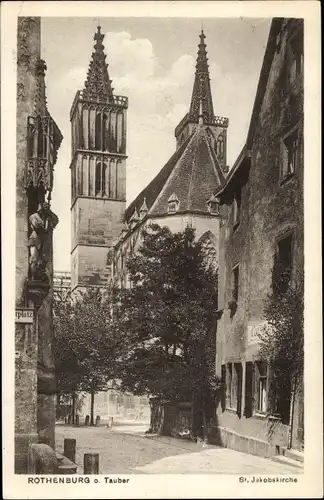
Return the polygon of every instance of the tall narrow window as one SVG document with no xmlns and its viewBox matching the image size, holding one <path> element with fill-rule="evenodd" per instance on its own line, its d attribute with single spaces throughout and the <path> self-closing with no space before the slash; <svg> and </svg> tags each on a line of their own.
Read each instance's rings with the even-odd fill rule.
<svg viewBox="0 0 324 500">
<path fill-rule="evenodd" d="M 106 184 L 107 174 L 107 164 L 104 163 L 103 165 L 102 172 L 101 186 L 101 190 L 102 196 L 108 195 L 107 194 Z"/>
<path fill-rule="evenodd" d="M 102 122 L 102 150 L 105 151 L 107 150 L 107 142 L 106 138 L 107 134 L 107 126 L 108 118 L 106 114 L 104 112 Z"/>
<path fill-rule="evenodd" d="M 227 364 L 226 383 L 226 406 L 229 408 L 233 407 L 232 406 L 232 364 L 230 363 Z"/>
<path fill-rule="evenodd" d="M 277 259 L 278 265 L 277 276 L 279 283 L 279 288 L 281 293 L 285 293 L 288 289 L 291 283 L 292 269 L 292 234 L 278 241 L 278 252 Z"/>
<path fill-rule="evenodd" d="M 265 413 L 267 408 L 267 368 L 266 363 L 262 362 L 256 362 L 256 377 L 257 381 L 256 386 L 256 391 L 257 411 L 260 413 Z"/>
<path fill-rule="evenodd" d="M 101 163 L 97 163 L 96 165 L 95 180 L 95 195 L 97 195 L 100 193 L 101 189 Z"/>
<path fill-rule="evenodd" d="M 117 115 L 117 125 L 116 136 L 117 148 L 117 152 L 121 152 L 122 145 L 123 139 L 123 115 L 120 111 Z"/>
<path fill-rule="evenodd" d="M 102 117 L 101 113 L 97 113 L 96 117 L 95 132 L 95 149 L 99 151 L 100 150 L 102 149 Z"/>
<path fill-rule="evenodd" d="M 226 365 L 222 365 L 221 368 L 221 407 L 223 412 L 225 411 L 226 405 Z"/>
<path fill-rule="evenodd" d="M 84 174 L 84 170 L 83 159 L 80 164 L 79 181 L 79 194 L 82 195 L 83 195 L 83 184 Z"/>
<path fill-rule="evenodd" d="M 233 299 L 237 302 L 238 302 L 239 294 L 239 266 L 235 266 L 237 267 L 233 268 Z"/>
<path fill-rule="evenodd" d="M 40 158 L 44 157 L 44 151 L 43 132 L 43 128 L 42 121 L 40 117 L 38 117 L 37 122 L 37 154 L 38 158 Z"/>
<path fill-rule="evenodd" d="M 222 134 L 220 134 L 217 139 L 216 146 L 216 150 L 217 156 L 220 162 L 222 163 L 224 159 L 224 142 Z"/>
<path fill-rule="evenodd" d="M 239 187 L 235 190 L 234 197 L 234 207 L 233 220 L 234 226 L 237 226 L 238 225 L 240 221 L 241 211 L 241 187 Z"/>
<path fill-rule="evenodd" d="M 110 131 L 109 135 L 110 143 L 110 151 L 115 152 L 116 152 L 116 112 L 113 110 L 112 109 L 110 116 Z"/>
<path fill-rule="evenodd" d="M 233 409 L 234 407 L 237 411 L 238 416 L 241 416 L 241 410 L 242 388 L 242 364 L 240 363 L 236 363 L 234 364 L 233 379 L 233 390 L 232 401 Z"/>
<path fill-rule="evenodd" d="M 246 418 L 248 418 L 252 417 L 253 411 L 253 363 L 251 362 L 247 362 L 246 365 L 245 386 L 245 406 L 244 413 Z"/>
<path fill-rule="evenodd" d="M 282 182 L 293 176 L 295 172 L 298 165 L 298 154 L 299 150 L 298 145 L 299 145 L 298 136 L 298 130 L 296 129 L 282 139 L 282 154 L 281 177 Z"/>
</svg>

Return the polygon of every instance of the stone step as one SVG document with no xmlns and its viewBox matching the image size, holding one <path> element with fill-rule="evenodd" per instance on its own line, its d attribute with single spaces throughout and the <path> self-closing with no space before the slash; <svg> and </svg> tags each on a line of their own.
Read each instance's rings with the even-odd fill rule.
<svg viewBox="0 0 324 500">
<path fill-rule="evenodd" d="M 299 462 L 304 463 L 304 453 L 298 450 L 284 448 L 283 450 L 283 454 L 285 457 L 290 458 Z"/>
<path fill-rule="evenodd" d="M 275 462 L 294 467 L 301 469 L 303 469 L 303 463 L 297 460 L 295 460 L 286 456 L 282 455 L 277 455 L 270 457 L 270 459 Z"/>
<path fill-rule="evenodd" d="M 76 474 L 77 472 L 77 465 L 70 460 L 66 457 L 58 452 L 56 452 L 57 466 L 57 474 Z"/>
</svg>

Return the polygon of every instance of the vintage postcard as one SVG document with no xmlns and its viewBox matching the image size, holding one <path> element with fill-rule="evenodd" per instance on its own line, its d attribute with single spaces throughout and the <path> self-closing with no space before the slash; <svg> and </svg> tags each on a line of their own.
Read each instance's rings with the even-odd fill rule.
<svg viewBox="0 0 324 500">
<path fill-rule="evenodd" d="M 320 188 L 320 11 L 318 2 L 67 2 L 8 2 L 2 4 L 2 146 L 3 446 L 4 498 L 280 498 L 323 497 L 321 265 Z"/>
</svg>

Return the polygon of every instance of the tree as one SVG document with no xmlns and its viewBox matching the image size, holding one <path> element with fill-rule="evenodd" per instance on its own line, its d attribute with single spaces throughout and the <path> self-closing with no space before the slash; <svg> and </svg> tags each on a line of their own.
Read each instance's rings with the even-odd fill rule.
<svg viewBox="0 0 324 500">
<path fill-rule="evenodd" d="M 183 232 L 173 233 L 167 228 L 152 224 L 142 230 L 142 242 L 137 252 L 129 257 L 127 265 L 131 285 L 129 289 L 115 290 L 114 299 L 114 316 L 117 335 L 123 337 L 126 347 L 119 373 L 121 389 L 139 395 L 148 395 L 174 401 L 192 401 L 193 406 L 192 425 L 194 435 L 202 435 L 210 414 L 210 402 L 217 385 L 214 368 L 215 352 L 215 333 L 216 329 L 215 314 L 217 307 L 217 273 L 206 265 L 201 245 L 195 240 L 195 231 L 187 227 Z"/>
<path fill-rule="evenodd" d="M 74 399 L 78 392 L 89 392 L 91 396 L 91 410 L 90 425 L 94 425 L 94 397 L 98 391 L 106 389 L 108 381 L 115 377 L 116 362 L 121 344 L 121 340 L 114 337 L 114 331 L 112 324 L 111 306 L 108 293 L 104 294 L 96 288 L 89 288 L 71 301 L 71 297 L 64 301 L 55 304 L 54 315 L 54 330 L 55 334 L 54 345 L 54 352 L 56 375 L 58 390 L 65 394 L 71 394 Z"/>
<path fill-rule="evenodd" d="M 293 278 L 290 268 L 285 270 L 275 255 L 272 277 L 272 290 L 266 299 L 264 307 L 264 316 L 267 326 L 260 335 L 260 355 L 269 363 L 271 376 L 269 404 L 271 413 L 278 413 L 283 420 L 288 416 L 289 432 L 288 448 L 291 446 L 292 432 L 292 423 L 295 398 L 303 382 L 304 352 L 304 275 L 295 270 Z"/>
</svg>

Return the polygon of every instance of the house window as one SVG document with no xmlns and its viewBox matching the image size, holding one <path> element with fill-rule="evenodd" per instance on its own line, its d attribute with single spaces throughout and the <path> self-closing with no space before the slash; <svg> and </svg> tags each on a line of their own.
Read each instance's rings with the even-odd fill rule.
<svg viewBox="0 0 324 500">
<path fill-rule="evenodd" d="M 236 266 L 233 270 L 233 299 L 237 302 L 238 302 L 239 292 L 239 266 Z"/>
<path fill-rule="evenodd" d="M 295 172 L 298 165 L 299 142 L 298 137 L 298 129 L 295 130 L 282 139 L 282 155 L 281 178 L 282 182 L 292 177 Z"/>
<path fill-rule="evenodd" d="M 219 208 L 220 202 L 219 198 L 212 196 L 207 202 L 208 211 L 212 214 L 218 215 L 219 213 Z"/>
<path fill-rule="evenodd" d="M 254 401 L 253 394 L 254 372 L 254 367 L 252 362 L 246 362 L 245 369 L 245 403 L 244 414 L 246 418 L 248 418 L 252 417 L 253 411 L 253 399 Z"/>
<path fill-rule="evenodd" d="M 257 391 L 256 398 L 256 408 L 259 413 L 265 413 L 267 408 L 267 365 L 263 362 L 256 362 L 256 391 Z"/>
<path fill-rule="evenodd" d="M 226 377 L 226 407 L 231 408 L 232 406 L 232 364 L 230 363 L 227 364 Z"/>
<path fill-rule="evenodd" d="M 291 283 L 292 269 L 292 234 L 278 241 L 278 252 L 277 256 L 278 264 L 278 281 L 279 289 L 281 293 L 285 293 L 288 289 Z"/>
<path fill-rule="evenodd" d="M 237 413 L 240 417 L 241 413 L 241 409 L 242 387 L 242 364 L 240 363 L 235 363 L 234 365 L 233 376 L 233 380 L 232 387 L 233 391 L 232 396 L 232 407 L 237 410 Z"/>
<path fill-rule="evenodd" d="M 223 412 L 225 411 L 226 405 L 226 365 L 222 365 L 221 368 L 221 407 Z"/>
<path fill-rule="evenodd" d="M 241 187 L 238 187 L 235 192 L 234 195 L 234 209 L 233 220 L 234 226 L 237 226 L 238 225 L 240 221 L 241 209 Z"/>
</svg>

